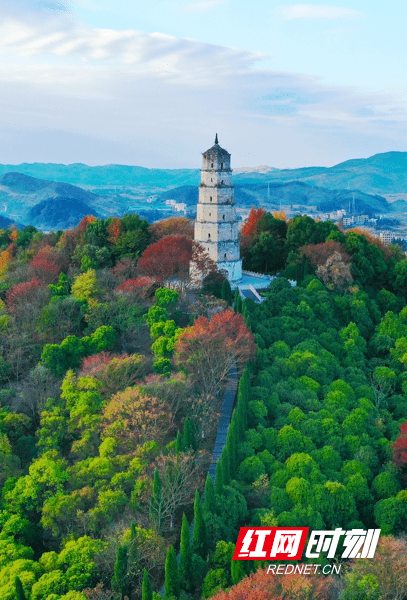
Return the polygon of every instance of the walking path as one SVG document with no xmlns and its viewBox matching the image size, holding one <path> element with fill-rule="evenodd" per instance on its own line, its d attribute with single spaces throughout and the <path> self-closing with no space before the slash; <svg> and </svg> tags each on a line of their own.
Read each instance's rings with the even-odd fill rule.
<svg viewBox="0 0 407 600">
<path fill-rule="evenodd" d="M 212 458 L 209 469 L 209 474 L 214 482 L 215 476 L 216 464 L 220 457 L 226 442 L 227 432 L 231 419 L 238 383 L 238 378 L 236 365 L 235 364 L 229 369 L 228 379 L 225 392 L 223 398 L 222 406 Z"/>
</svg>

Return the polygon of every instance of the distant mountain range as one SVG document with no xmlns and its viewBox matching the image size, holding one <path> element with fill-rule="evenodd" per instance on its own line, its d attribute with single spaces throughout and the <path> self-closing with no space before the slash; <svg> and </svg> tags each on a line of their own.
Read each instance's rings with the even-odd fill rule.
<svg viewBox="0 0 407 600">
<path fill-rule="evenodd" d="M 42 229 L 55 229 L 75 226 L 85 214 L 94 214 L 103 217 L 113 214 L 120 215 L 127 211 L 137 212 L 153 219 L 165 212 L 165 201 L 171 199 L 185 203 L 191 212 L 198 199 L 199 169 L 149 169 L 141 167 L 118 165 L 110 165 L 91 167 L 80 163 L 68 165 L 36 163 L 32 164 L 25 163 L 20 165 L 0 165 L 0 227 L 7 226 L 8 222 L 32 224 Z M 297 169 L 276 169 L 272 167 L 239 168 L 234 171 L 235 195 L 237 205 L 248 207 L 269 204 L 277 204 L 297 206 L 317 206 L 320 211 L 326 212 L 348 207 L 354 196 L 357 212 L 382 214 L 407 211 L 407 152 L 389 152 L 364 159 L 350 160 L 331 167 L 308 167 Z M 387 202 L 386 196 L 393 197 L 394 203 Z"/>
<path fill-rule="evenodd" d="M 10 172 L 0 176 L 0 212 L 7 216 L 9 221 L 30 224 L 42 229 L 52 229 L 65 228 L 76 225 L 86 214 L 98 214 L 97 205 L 100 199 L 94 194 L 81 188 L 70 184 L 39 179 L 17 172 Z"/>
<path fill-rule="evenodd" d="M 343 162 L 331 167 L 308 167 L 296 169 L 276 169 L 272 167 L 263 166 L 252 168 L 238 168 L 235 172 L 234 179 L 236 183 L 250 183 L 266 181 L 286 182 L 295 180 L 329 189 L 359 189 L 365 193 L 383 195 L 399 193 L 407 193 L 407 152 L 387 152 L 364 159 L 354 159 Z M 135 166 L 116 165 L 94 166 L 77 163 L 68 165 L 48 163 L 24 163 L 19 165 L 0 165 L 0 175 L 11 172 L 17 172 L 37 178 L 81 186 L 133 186 L 148 185 L 165 188 L 199 184 L 199 169 L 151 169 Z"/>
<path fill-rule="evenodd" d="M 328 212 L 340 209 L 348 210 L 354 199 L 357 212 L 369 214 L 378 213 L 387 213 L 392 212 L 395 205 L 400 206 L 403 201 L 391 204 L 384 197 L 364 193 L 359 190 L 331 190 L 315 186 L 299 181 L 294 181 L 285 183 L 277 182 L 265 183 L 235 183 L 235 200 L 237 205 L 248 207 L 269 204 L 276 204 L 296 206 L 316 206 L 321 212 Z M 173 188 L 159 195 L 159 200 L 173 199 L 188 206 L 195 206 L 198 200 L 198 186 L 183 186 Z"/>
</svg>

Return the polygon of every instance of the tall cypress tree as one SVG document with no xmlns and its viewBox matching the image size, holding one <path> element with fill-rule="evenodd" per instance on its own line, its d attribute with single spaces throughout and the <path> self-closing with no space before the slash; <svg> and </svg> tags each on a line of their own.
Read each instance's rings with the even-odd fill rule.
<svg viewBox="0 0 407 600">
<path fill-rule="evenodd" d="M 167 551 L 165 565 L 165 581 L 164 585 L 165 591 L 166 596 L 179 598 L 180 592 L 180 585 L 178 567 L 176 555 L 173 546 L 170 546 Z"/>
<path fill-rule="evenodd" d="M 162 486 L 161 481 L 157 467 L 154 472 L 153 487 L 152 496 L 150 502 L 150 519 L 154 527 L 159 531 L 161 527 L 161 515 L 162 493 Z"/>
<path fill-rule="evenodd" d="M 142 590 L 142 600 L 152 600 L 153 598 L 153 593 L 151 580 L 149 575 L 146 569 L 145 568 L 143 573 Z"/>
<path fill-rule="evenodd" d="M 182 519 L 180 546 L 179 576 L 181 589 L 187 591 L 191 591 L 193 587 L 193 577 L 192 554 L 190 539 L 190 531 L 188 521 L 184 512 Z"/>
<path fill-rule="evenodd" d="M 131 521 L 130 528 L 130 539 L 128 547 L 128 572 L 134 574 L 138 572 L 137 566 L 140 560 L 139 549 L 137 542 L 137 532 L 135 523 Z M 133 575 L 131 578 L 129 574 L 129 585 L 136 583 L 137 576 Z"/>
<path fill-rule="evenodd" d="M 129 595 L 128 565 L 128 549 L 126 545 L 122 545 L 118 547 L 114 568 L 114 575 L 112 581 L 112 587 L 120 593 L 122 600 L 123 600 L 126 595 Z"/>
<path fill-rule="evenodd" d="M 242 315 L 247 326 L 250 330 L 251 324 L 250 314 L 247 306 L 247 302 L 246 299 L 243 303 L 242 311 Z"/>
<path fill-rule="evenodd" d="M 222 456 L 218 459 L 218 460 L 216 464 L 215 475 L 215 487 L 214 485 L 216 495 L 220 495 L 223 493 L 224 479 L 223 469 Z"/>
<path fill-rule="evenodd" d="M 194 507 L 194 518 L 193 541 L 193 551 L 200 556 L 205 560 L 207 556 L 208 546 L 206 526 L 203 514 L 203 510 L 200 496 L 197 490 L 195 494 Z"/>
<path fill-rule="evenodd" d="M 229 450 L 229 456 L 230 474 L 232 480 L 236 471 L 237 455 L 237 450 L 236 427 L 236 416 L 234 419 L 232 415 L 231 422 L 228 429 L 226 445 L 228 446 Z"/>
<path fill-rule="evenodd" d="M 20 578 L 17 576 L 16 575 L 15 580 L 16 600 L 27 600 Z"/>
<path fill-rule="evenodd" d="M 184 424 L 183 445 L 184 450 L 193 449 L 195 452 L 197 449 L 197 444 L 195 434 L 195 429 L 193 421 L 188 417 L 186 417 Z"/>
<path fill-rule="evenodd" d="M 227 302 L 229 306 L 232 305 L 233 300 L 233 296 L 231 288 L 229 281 L 226 278 L 222 285 L 221 292 L 221 298 Z"/>
<path fill-rule="evenodd" d="M 242 309 L 242 299 L 239 291 L 237 287 L 234 296 L 234 311 L 237 313 L 241 313 Z"/>
<path fill-rule="evenodd" d="M 223 478 L 223 485 L 229 485 L 230 481 L 230 465 L 229 450 L 227 444 L 225 444 L 225 445 L 222 452 L 221 458 L 222 462 Z"/>
<path fill-rule="evenodd" d="M 233 560 L 232 558 L 231 563 L 231 577 L 233 585 L 235 585 L 241 581 L 246 575 L 245 569 L 243 564 L 241 564 L 245 561 L 237 560 Z"/>
<path fill-rule="evenodd" d="M 182 436 L 180 432 L 181 431 L 178 431 L 176 439 L 175 447 L 176 449 L 176 454 L 178 454 L 184 450 Z"/>
<path fill-rule="evenodd" d="M 204 491 L 204 503 L 203 507 L 204 513 L 210 512 L 214 513 L 216 512 L 216 508 L 215 493 L 212 479 L 208 472 L 206 479 Z"/>
</svg>

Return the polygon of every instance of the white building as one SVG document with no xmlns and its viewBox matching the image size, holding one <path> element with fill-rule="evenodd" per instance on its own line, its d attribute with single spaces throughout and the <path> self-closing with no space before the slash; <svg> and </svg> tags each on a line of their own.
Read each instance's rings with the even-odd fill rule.
<svg viewBox="0 0 407 600">
<path fill-rule="evenodd" d="M 231 283 L 238 283 L 242 277 L 242 260 L 240 256 L 240 244 L 238 228 L 238 223 L 234 201 L 234 187 L 232 183 L 232 171 L 230 165 L 230 154 L 218 145 L 218 138 L 216 133 L 215 144 L 203 154 L 203 160 L 194 234 L 194 238 L 205 250 L 216 264 L 219 271 L 223 271 Z"/>
</svg>

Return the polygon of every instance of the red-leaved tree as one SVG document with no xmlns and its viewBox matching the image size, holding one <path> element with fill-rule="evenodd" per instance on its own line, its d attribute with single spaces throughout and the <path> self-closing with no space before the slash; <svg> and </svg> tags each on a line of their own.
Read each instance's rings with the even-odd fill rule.
<svg viewBox="0 0 407 600">
<path fill-rule="evenodd" d="M 142 276 L 134 279 L 128 279 L 124 281 L 118 286 L 115 289 L 116 292 L 126 293 L 133 296 L 144 298 L 151 296 L 154 292 L 157 285 L 157 279 L 153 277 Z"/>
<path fill-rule="evenodd" d="M 10 287 L 6 294 L 6 303 L 8 308 L 10 312 L 14 311 L 18 305 L 22 303 L 26 303 L 32 300 L 38 290 L 44 287 L 43 283 L 37 279 L 33 279 L 28 282 L 23 282 Z"/>
<path fill-rule="evenodd" d="M 33 278 L 41 281 L 47 284 L 54 283 L 57 281 L 62 268 L 66 268 L 68 263 L 65 256 L 49 246 L 46 246 L 39 251 L 30 263 L 30 273 Z"/>
<path fill-rule="evenodd" d="M 256 208 L 252 207 L 247 220 L 244 224 L 241 232 L 243 236 L 247 236 L 251 235 L 255 233 L 257 224 L 261 216 L 265 215 L 265 210 L 262 208 L 254 209 Z"/>
<path fill-rule="evenodd" d="M 393 458 L 394 462 L 401 472 L 405 479 L 407 476 L 407 421 L 399 426 L 401 435 L 397 438 L 393 445 Z"/>
<path fill-rule="evenodd" d="M 225 379 L 231 366 L 235 363 L 240 370 L 255 354 L 255 345 L 253 336 L 247 327 L 241 314 L 226 310 L 214 315 L 210 321 L 203 316 L 198 317 L 192 326 L 185 329 L 178 338 L 175 347 L 175 356 L 177 364 L 187 371 L 200 391 L 206 402 L 210 404 L 216 393 Z"/>
<path fill-rule="evenodd" d="M 189 266 L 192 256 L 192 240 L 183 235 L 172 235 L 164 237 L 157 242 L 148 246 L 140 258 L 138 263 L 138 267 L 140 274 L 164 280 L 175 278 L 185 279 L 189 273 Z"/>
</svg>

